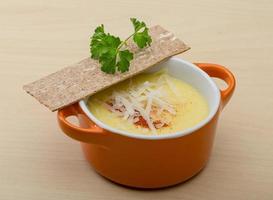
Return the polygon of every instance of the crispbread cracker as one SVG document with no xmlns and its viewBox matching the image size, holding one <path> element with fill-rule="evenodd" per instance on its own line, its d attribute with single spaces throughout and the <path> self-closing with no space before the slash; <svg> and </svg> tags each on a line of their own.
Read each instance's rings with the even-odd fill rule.
<svg viewBox="0 0 273 200">
<path fill-rule="evenodd" d="M 101 71 L 99 62 L 91 58 L 87 58 L 74 65 L 69 66 L 32 83 L 28 84 L 23 87 L 25 91 L 37 99 L 41 103 L 47 107 L 52 111 L 55 111 L 78 101 L 89 95 L 93 94 L 112 85 L 135 75 L 162 61 L 167 58 L 185 51 L 189 49 L 182 41 L 178 39 L 170 32 L 157 25 L 149 29 L 149 32 L 152 37 L 152 41 L 151 46 L 144 49 L 140 49 L 130 40 L 128 49 L 134 53 L 134 58 L 130 64 L 129 71 L 124 73 L 108 74 Z"/>
</svg>

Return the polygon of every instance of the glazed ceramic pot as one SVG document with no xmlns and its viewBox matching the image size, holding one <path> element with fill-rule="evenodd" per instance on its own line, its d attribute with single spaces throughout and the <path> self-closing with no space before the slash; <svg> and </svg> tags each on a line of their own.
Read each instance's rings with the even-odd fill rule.
<svg viewBox="0 0 273 200">
<path fill-rule="evenodd" d="M 193 64 L 179 58 L 172 58 L 156 66 L 146 72 L 154 72 L 166 67 L 171 75 L 188 83 L 195 87 L 204 96 L 208 103 L 209 107 L 209 115 L 205 119 L 195 126 L 178 132 L 161 135 L 142 135 L 119 130 L 112 128 L 95 118 L 88 108 L 85 100 L 65 108 L 58 112 L 58 118 L 59 124 L 64 133 L 75 140 L 80 141 L 84 153 L 87 160 L 98 173 L 114 182 L 131 187 L 144 188 L 156 188 L 165 187 L 177 184 L 186 180 L 197 174 L 208 162 L 213 144 L 218 118 L 222 110 L 230 99 L 233 93 L 235 86 L 235 81 L 234 77 L 230 71 L 224 67 L 216 64 L 200 63 Z M 211 77 L 216 77 L 224 80 L 227 84 L 226 90 L 219 90 Z M 70 123 L 66 118 L 70 116 L 76 116 L 79 120 L 79 126 Z"/>
</svg>

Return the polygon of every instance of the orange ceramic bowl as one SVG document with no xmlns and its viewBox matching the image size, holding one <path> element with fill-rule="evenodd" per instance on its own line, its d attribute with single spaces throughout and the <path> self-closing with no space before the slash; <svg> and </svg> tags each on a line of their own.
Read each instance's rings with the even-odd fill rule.
<svg viewBox="0 0 273 200">
<path fill-rule="evenodd" d="M 86 158 L 88 161 L 98 173 L 114 182 L 131 187 L 144 188 L 156 188 L 165 187 L 177 184 L 186 180 L 197 174 L 206 164 L 210 155 L 214 139 L 218 118 L 223 108 L 232 96 L 235 86 L 235 81 L 234 77 L 230 71 L 224 67 L 216 64 L 199 63 L 193 64 L 178 58 L 172 58 L 167 61 L 154 67 L 150 71 L 156 71 L 163 67 L 167 67 L 170 74 L 175 77 L 187 82 L 199 90 L 208 102 L 210 111 L 208 117 L 194 127 L 177 132 L 158 136 L 154 135 L 149 136 L 145 135 L 130 133 L 112 128 L 104 124 L 93 116 L 88 109 L 84 99 L 79 103 L 66 107 L 58 112 L 58 118 L 59 124 L 64 133 L 75 140 L 80 141 Z M 219 90 L 213 81 L 209 76 L 219 78 L 225 81 L 228 85 L 225 90 Z M 80 123 L 79 127 L 68 122 L 66 118 L 73 115 L 78 117 Z"/>
</svg>

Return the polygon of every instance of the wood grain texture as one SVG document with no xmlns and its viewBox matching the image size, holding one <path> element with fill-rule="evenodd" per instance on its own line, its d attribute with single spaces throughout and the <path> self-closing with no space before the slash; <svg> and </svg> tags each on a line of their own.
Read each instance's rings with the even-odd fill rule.
<svg viewBox="0 0 273 200">
<path fill-rule="evenodd" d="M 215 200 L 224 199 L 269 200 L 273 199 L 273 69 L 273 19 L 273 1 L 269 0 L 205 0 L 201 1 L 165 0 L 152 1 L 140 0 L 136 1 L 120 0 L 111 1 L 33 0 L 23 1 L 12 0 L 0 2 L 0 64 L 0 89 L 1 93 L 0 106 L 0 199 L 7 200 L 23 199 L 34 200 L 47 200 L 51 199 L 80 200 L 133 200 L 137 199 L 148 200 L 152 199 Z M 88 56 L 89 52 L 88 42 L 92 30 L 103 21 L 107 30 L 125 37 L 128 33 L 129 20 L 131 16 L 140 17 L 149 24 L 160 24 L 176 34 L 193 48 L 181 56 L 185 59 L 194 62 L 212 62 L 227 66 L 236 76 L 238 84 L 234 96 L 223 112 L 219 124 L 211 159 L 206 168 L 195 178 L 183 184 L 163 190 L 149 191 L 133 190 L 116 185 L 98 176 L 84 160 L 79 144 L 62 134 L 56 123 L 56 116 L 31 98 L 22 89 L 23 84 L 42 77 L 67 65 Z"/>
</svg>

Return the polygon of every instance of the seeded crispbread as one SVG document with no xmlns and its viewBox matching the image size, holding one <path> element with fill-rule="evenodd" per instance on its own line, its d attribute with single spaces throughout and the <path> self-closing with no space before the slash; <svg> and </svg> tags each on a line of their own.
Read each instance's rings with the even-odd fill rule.
<svg viewBox="0 0 273 200">
<path fill-rule="evenodd" d="M 49 108 L 51 111 L 55 111 L 78 101 L 89 95 L 91 95 L 112 85 L 135 75 L 162 61 L 167 58 L 185 51 L 190 48 L 174 36 L 174 34 L 157 25 L 149 29 L 149 32 L 152 38 L 151 46 L 144 49 L 140 49 L 131 41 L 128 42 L 128 49 L 134 53 L 134 58 L 131 62 L 129 71 L 124 73 L 108 74 L 101 71 L 99 62 L 91 58 L 87 58 L 73 65 L 69 66 L 36 81 L 26 85 L 23 87 L 25 91 L 37 99 L 42 104 Z"/>
</svg>

